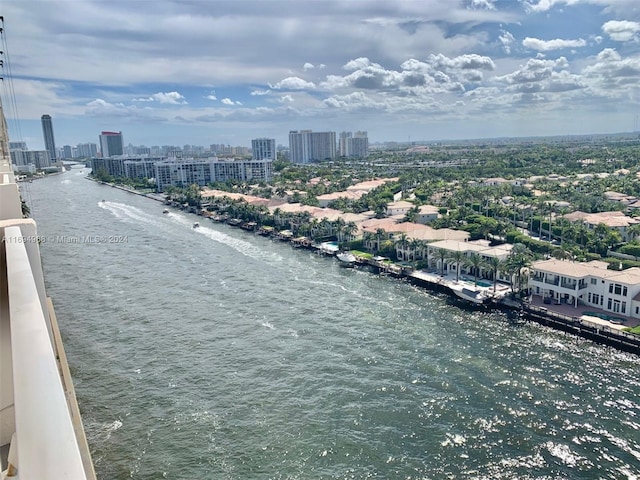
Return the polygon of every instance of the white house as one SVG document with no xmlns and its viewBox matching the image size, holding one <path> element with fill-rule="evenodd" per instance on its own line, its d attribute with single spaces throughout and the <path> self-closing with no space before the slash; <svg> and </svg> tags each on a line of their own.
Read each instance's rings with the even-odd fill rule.
<svg viewBox="0 0 640 480">
<path fill-rule="evenodd" d="M 448 256 L 458 251 L 463 253 L 464 259 L 459 266 L 460 270 L 460 274 L 472 274 L 472 266 L 465 262 L 474 254 L 479 255 L 482 260 L 486 262 L 493 258 L 497 258 L 502 261 L 506 260 L 511 253 L 512 245 L 508 244 L 504 244 L 496 246 L 491 246 L 489 241 L 485 240 L 468 241 L 463 241 L 447 239 L 428 244 L 427 249 L 428 262 L 430 269 L 439 269 L 446 273 L 451 273 L 456 271 L 457 266 L 455 261 Z M 488 268 L 481 266 L 478 273 L 478 277 L 492 279 L 493 274 Z M 498 280 L 506 281 L 510 281 L 509 273 L 498 270 Z M 442 250 L 448 253 L 446 258 L 442 260 L 437 251 Z"/>
<path fill-rule="evenodd" d="M 405 201 L 399 201 L 397 202 L 392 202 L 387 204 L 387 215 L 390 216 L 402 215 L 406 215 L 409 210 L 415 206 L 413 203 Z"/>
<path fill-rule="evenodd" d="M 430 205 L 423 205 L 419 207 L 419 211 L 415 218 L 415 223 L 425 224 L 425 225 L 438 218 L 438 207 Z"/>
<path fill-rule="evenodd" d="M 640 318 L 640 268 L 635 267 L 620 271 L 614 270 L 608 270 L 606 262 L 594 261 L 585 263 L 556 260 L 546 260 L 536 262 L 532 265 L 529 280 L 529 287 L 532 294 L 551 299 L 556 302 L 571 304 L 575 307 L 583 306 L 591 306 L 614 313 Z"/>
</svg>

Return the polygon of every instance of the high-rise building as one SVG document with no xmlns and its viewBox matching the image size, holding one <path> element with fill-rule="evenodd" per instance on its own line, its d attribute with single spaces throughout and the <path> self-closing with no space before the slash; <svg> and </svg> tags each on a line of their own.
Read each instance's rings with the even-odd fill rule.
<svg viewBox="0 0 640 480">
<path fill-rule="evenodd" d="M 267 159 L 276 160 L 276 148 L 275 139 L 265 138 L 252 139 L 252 160 L 262 160 Z"/>
<path fill-rule="evenodd" d="M 77 157 L 82 158 L 89 158 L 97 156 L 97 144 L 93 143 L 85 143 L 76 145 L 77 153 Z"/>
<path fill-rule="evenodd" d="M 41 118 L 43 133 L 44 138 L 45 148 L 49 153 L 51 161 L 55 161 L 57 158 L 57 152 L 56 150 L 54 136 L 52 123 L 52 119 L 50 115 L 44 114 Z"/>
<path fill-rule="evenodd" d="M 353 134 L 350 132 L 341 132 L 339 138 L 339 155 L 345 157 L 354 157 L 363 158 L 368 155 L 368 139 L 366 131 L 358 131 Z"/>
<path fill-rule="evenodd" d="M 213 182 L 223 182 L 229 180 L 235 180 L 251 182 L 270 181 L 272 174 L 272 160 L 234 159 L 230 158 L 222 159 L 214 157 L 206 159 L 168 159 L 163 161 L 155 162 L 155 178 L 158 191 L 163 191 L 169 186 L 187 187 L 192 184 L 203 186 Z M 125 162 L 125 167 L 129 167 Z"/>
<path fill-rule="evenodd" d="M 99 136 L 100 145 L 102 157 L 106 158 L 114 156 L 123 155 L 124 153 L 124 145 L 123 141 L 122 132 L 115 132 L 103 131 Z"/>
<path fill-rule="evenodd" d="M 16 165 L 21 166 L 32 164 L 38 169 L 43 169 L 51 166 L 50 155 L 48 150 L 12 150 L 10 154 L 12 162 Z"/>
<path fill-rule="evenodd" d="M 65 159 L 69 159 L 73 158 L 73 148 L 69 145 L 64 145 L 61 150 L 61 158 Z"/>
<path fill-rule="evenodd" d="M 356 131 L 351 141 L 351 157 L 364 158 L 368 156 L 368 150 L 369 146 L 367 132 L 365 131 Z"/>
<path fill-rule="evenodd" d="M 10 141 L 9 144 L 9 150 L 27 150 L 27 146 L 26 142 L 22 141 L 18 141 L 14 142 Z"/>
<path fill-rule="evenodd" d="M 290 159 L 293 163 L 308 163 L 319 160 L 334 159 L 336 155 L 336 136 L 335 132 L 313 132 L 310 130 L 303 130 L 301 131 L 289 131 L 289 137 Z"/>
<path fill-rule="evenodd" d="M 352 139 L 352 132 L 344 132 L 344 131 L 339 134 L 339 156 L 348 157 L 349 155 L 350 140 Z"/>
</svg>

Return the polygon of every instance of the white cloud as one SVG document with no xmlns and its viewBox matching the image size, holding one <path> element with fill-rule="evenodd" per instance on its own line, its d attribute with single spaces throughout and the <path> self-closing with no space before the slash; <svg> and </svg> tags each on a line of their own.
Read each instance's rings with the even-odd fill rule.
<svg viewBox="0 0 640 480">
<path fill-rule="evenodd" d="M 205 98 L 213 101 L 217 100 L 217 96 L 215 95 L 215 91 L 212 90 L 209 95 L 208 94 Z"/>
<path fill-rule="evenodd" d="M 460 69 L 470 69 L 495 70 L 495 65 L 490 57 L 473 54 L 468 54 L 462 55 L 452 58 L 450 58 L 442 54 L 435 55 L 430 53 L 429 60 L 434 66 L 440 67 Z"/>
<path fill-rule="evenodd" d="M 278 102 L 283 103 L 294 102 L 294 100 L 292 96 L 288 94 L 279 98 Z"/>
<path fill-rule="evenodd" d="M 582 38 L 573 40 L 565 39 L 555 39 L 546 41 L 537 38 L 527 37 L 522 41 L 522 45 L 527 48 L 539 51 L 548 51 L 560 49 L 583 47 L 587 45 L 587 42 Z"/>
<path fill-rule="evenodd" d="M 179 93 L 175 91 L 170 92 L 160 92 L 153 94 L 148 97 L 134 99 L 134 101 L 139 102 L 158 102 L 162 104 L 185 104 L 187 103 L 184 96 Z"/>
<path fill-rule="evenodd" d="M 252 90 L 250 94 L 252 96 L 262 96 L 267 95 L 272 91 L 268 89 L 254 89 L 256 90 Z"/>
<path fill-rule="evenodd" d="M 529 1 L 525 1 L 525 6 L 529 12 L 545 12 L 551 9 L 556 5 L 565 5 L 569 6 L 577 4 L 580 0 L 538 0 L 538 2 L 536 3 Z"/>
<path fill-rule="evenodd" d="M 309 62 L 305 62 L 302 68 L 304 72 L 310 71 L 308 70 L 318 69 L 320 70 L 325 68 L 327 66 L 326 65 L 321 63 L 321 64 L 314 65 L 314 64 Z"/>
<path fill-rule="evenodd" d="M 568 65 L 566 58 L 561 57 L 556 60 L 533 59 L 529 59 L 525 65 L 518 70 L 509 74 L 495 78 L 496 81 L 503 82 L 510 85 L 539 82 L 551 78 L 552 74 L 555 70 L 567 69 Z"/>
<path fill-rule="evenodd" d="M 610 86 L 617 85 L 615 86 L 628 85 L 634 88 L 637 84 L 637 78 L 640 77 L 640 57 L 623 58 L 615 49 L 608 48 L 601 51 L 596 57 L 596 63 L 587 66 L 584 70 L 585 75 L 592 77 L 597 77 Z"/>
<path fill-rule="evenodd" d="M 345 70 L 356 70 L 363 69 L 369 67 L 382 68 L 379 64 L 371 62 L 368 58 L 364 57 L 360 57 L 347 62 L 342 68 Z"/>
<path fill-rule="evenodd" d="M 639 41 L 640 23 L 631 21 L 617 21 L 611 20 L 602 25 L 602 31 L 606 34 L 613 40 L 621 42 L 627 42 L 632 40 Z"/>
<path fill-rule="evenodd" d="M 474 9 L 479 8 L 483 8 L 489 10 L 495 10 L 495 1 L 497 0 L 470 0 L 469 7 Z"/>
<path fill-rule="evenodd" d="M 515 42 L 515 38 L 514 37 L 510 32 L 503 30 L 501 31 L 502 35 L 499 36 L 499 40 L 502 45 L 503 49 L 505 53 L 510 54 L 511 52 L 511 45 Z"/>
<path fill-rule="evenodd" d="M 158 122 L 162 122 L 166 120 L 164 116 L 157 115 L 155 110 L 148 107 L 142 109 L 138 108 L 134 105 L 127 106 L 122 103 L 112 103 L 100 98 L 98 98 L 87 103 L 85 107 L 84 115 L 87 116 L 102 118 L 120 118 Z"/>
<path fill-rule="evenodd" d="M 293 77 L 288 77 L 275 84 L 269 84 L 270 88 L 278 90 L 282 89 L 287 90 L 295 90 L 314 89 L 316 85 L 312 82 L 305 81 L 305 80 L 295 76 Z"/>
<path fill-rule="evenodd" d="M 229 98 L 224 98 L 220 101 L 225 105 L 230 105 L 228 106 L 237 105 L 242 105 L 242 103 L 238 101 L 234 101 Z"/>
</svg>

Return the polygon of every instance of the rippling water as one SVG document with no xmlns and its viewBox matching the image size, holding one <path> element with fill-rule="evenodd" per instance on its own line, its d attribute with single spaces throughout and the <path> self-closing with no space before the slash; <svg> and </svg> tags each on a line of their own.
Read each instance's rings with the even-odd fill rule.
<svg viewBox="0 0 640 480">
<path fill-rule="evenodd" d="M 360 270 L 342 268 L 335 261 L 239 230 L 199 219 L 202 228 L 191 228 L 196 218 L 178 211 L 162 216 L 162 204 L 85 180 L 86 170 L 77 170 L 23 185 L 41 236 L 117 236 L 122 243 L 103 243 L 48 241 L 40 245 L 48 292 L 53 297 L 97 473 L 100 479 L 236 479 L 387 478 L 420 479 L 477 478 L 495 479 L 636 478 L 640 475 L 640 388 L 638 358 L 532 324 L 516 324 L 502 314 L 462 311 L 442 296 Z"/>
</svg>

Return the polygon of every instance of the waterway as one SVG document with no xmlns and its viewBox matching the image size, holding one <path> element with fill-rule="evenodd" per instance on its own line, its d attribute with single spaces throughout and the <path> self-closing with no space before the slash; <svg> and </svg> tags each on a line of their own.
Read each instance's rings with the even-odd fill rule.
<svg viewBox="0 0 640 480">
<path fill-rule="evenodd" d="M 517 323 L 503 314 L 465 311 L 443 296 L 361 270 L 341 268 L 336 260 L 176 211 L 163 215 L 163 204 L 89 181 L 86 168 L 22 185 L 38 225 L 47 290 L 54 302 L 95 466 L 100 479 L 439 479 L 478 478 L 493 479 L 638 478 L 640 474 L 640 381 L 637 357 L 529 323 Z"/>
</svg>

